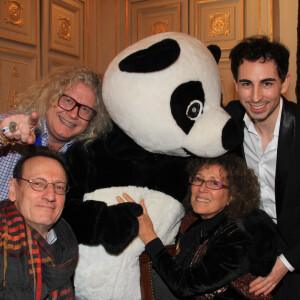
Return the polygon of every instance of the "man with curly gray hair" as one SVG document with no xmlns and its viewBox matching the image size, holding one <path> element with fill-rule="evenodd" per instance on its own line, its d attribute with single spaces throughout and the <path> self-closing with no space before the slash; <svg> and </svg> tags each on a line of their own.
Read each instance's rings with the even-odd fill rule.
<svg viewBox="0 0 300 300">
<path fill-rule="evenodd" d="M 9 180 L 12 176 L 13 169 L 16 163 L 21 156 L 28 144 L 42 145 L 60 153 L 64 154 L 75 140 L 81 140 L 85 145 L 97 138 L 105 136 L 110 129 L 111 125 L 108 114 L 102 100 L 101 91 L 102 77 L 86 67 L 65 66 L 59 68 L 53 73 L 43 80 L 35 84 L 24 93 L 19 95 L 15 101 L 17 110 L 0 115 L 0 201 L 7 198 Z"/>
</svg>

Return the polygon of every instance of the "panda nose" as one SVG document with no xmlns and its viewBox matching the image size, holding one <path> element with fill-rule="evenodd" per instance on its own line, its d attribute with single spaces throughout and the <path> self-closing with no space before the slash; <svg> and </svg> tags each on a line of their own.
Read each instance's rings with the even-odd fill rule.
<svg viewBox="0 0 300 300">
<path fill-rule="evenodd" d="M 222 144 L 224 149 L 227 150 L 232 150 L 242 143 L 243 141 L 243 136 L 244 124 L 243 120 L 237 120 L 230 118 L 225 125 L 222 131 Z"/>
</svg>

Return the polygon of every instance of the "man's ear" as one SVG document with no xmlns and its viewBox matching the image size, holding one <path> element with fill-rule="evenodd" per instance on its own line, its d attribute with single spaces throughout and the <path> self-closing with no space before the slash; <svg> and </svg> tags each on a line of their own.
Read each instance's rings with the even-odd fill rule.
<svg viewBox="0 0 300 300">
<path fill-rule="evenodd" d="M 15 202 L 16 200 L 16 188 L 17 180 L 15 178 L 11 178 L 9 182 L 9 191 L 8 195 L 9 199 L 11 202 Z"/>
<path fill-rule="evenodd" d="M 283 83 L 282 82 L 281 90 L 281 94 L 284 94 L 288 89 L 291 77 L 291 75 L 289 74 L 287 74 L 285 79 Z"/>
<path fill-rule="evenodd" d="M 236 92 L 238 92 L 238 85 L 235 79 L 233 79 L 234 81 Z"/>
</svg>

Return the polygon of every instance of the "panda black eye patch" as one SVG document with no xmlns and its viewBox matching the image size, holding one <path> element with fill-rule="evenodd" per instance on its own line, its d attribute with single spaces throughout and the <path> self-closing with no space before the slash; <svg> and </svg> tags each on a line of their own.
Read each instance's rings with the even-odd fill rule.
<svg viewBox="0 0 300 300">
<path fill-rule="evenodd" d="M 170 103 L 172 115 L 178 126 L 187 134 L 193 126 L 195 121 L 198 117 L 203 111 L 205 100 L 204 90 L 200 81 L 190 81 L 180 85 L 176 88 L 172 94 Z"/>
</svg>

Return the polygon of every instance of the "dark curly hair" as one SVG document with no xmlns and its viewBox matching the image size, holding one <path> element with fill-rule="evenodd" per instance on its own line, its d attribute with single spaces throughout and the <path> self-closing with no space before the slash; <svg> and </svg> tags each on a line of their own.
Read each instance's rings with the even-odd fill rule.
<svg viewBox="0 0 300 300">
<path fill-rule="evenodd" d="M 276 42 L 270 42 L 268 37 L 263 35 L 259 35 L 246 38 L 241 41 L 231 50 L 229 58 L 231 59 L 231 69 L 233 76 L 236 81 L 238 80 L 238 67 L 242 64 L 244 59 L 250 61 L 254 62 L 262 58 L 264 63 L 269 60 L 274 60 L 277 68 L 278 75 L 283 83 L 288 72 L 289 64 L 289 51 L 283 44 Z"/>
<path fill-rule="evenodd" d="M 247 216 L 254 210 L 259 208 L 260 198 L 260 188 L 257 177 L 252 169 L 248 168 L 245 161 L 241 158 L 233 154 L 226 154 L 216 158 L 197 158 L 195 157 L 191 158 L 187 166 L 187 171 L 191 176 L 195 176 L 199 170 L 205 167 L 215 165 L 220 165 L 223 170 L 227 173 L 226 179 L 229 187 L 229 204 L 225 207 L 224 212 L 228 219 L 233 219 Z M 191 192 L 191 188 L 189 187 L 187 195 L 184 201 L 184 203 L 188 211 L 192 211 L 190 200 Z"/>
</svg>

